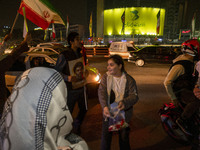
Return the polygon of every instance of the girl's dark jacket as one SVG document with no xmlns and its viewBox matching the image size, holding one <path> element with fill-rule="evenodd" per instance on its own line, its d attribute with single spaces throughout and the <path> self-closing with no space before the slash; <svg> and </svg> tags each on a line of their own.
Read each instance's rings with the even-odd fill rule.
<svg viewBox="0 0 200 150">
<path fill-rule="evenodd" d="M 133 113 L 133 105 L 137 102 L 139 98 L 138 97 L 138 93 L 137 89 L 136 82 L 130 75 L 125 72 L 126 79 L 126 83 L 125 88 L 124 97 L 121 101 L 124 103 L 125 107 L 125 120 L 128 124 L 129 123 L 132 117 Z M 99 86 L 98 93 L 99 101 L 103 109 L 106 105 L 109 108 L 110 103 L 108 99 L 109 99 L 109 96 L 107 90 L 107 81 L 108 73 L 104 74 L 101 80 L 101 82 Z"/>
</svg>

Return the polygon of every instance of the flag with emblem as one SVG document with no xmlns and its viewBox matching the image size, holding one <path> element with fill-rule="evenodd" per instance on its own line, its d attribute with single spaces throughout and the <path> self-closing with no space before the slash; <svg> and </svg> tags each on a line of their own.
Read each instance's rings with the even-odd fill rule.
<svg viewBox="0 0 200 150">
<path fill-rule="evenodd" d="M 23 35 L 24 39 L 28 31 L 28 27 L 27 23 L 26 16 L 25 8 L 23 6 L 22 10 L 23 8 L 24 21 Z"/>
<path fill-rule="evenodd" d="M 52 38 L 55 39 L 56 35 L 55 27 L 53 23 L 52 24 Z"/>
<path fill-rule="evenodd" d="M 125 11 L 124 11 L 121 17 L 122 24 L 122 28 L 121 33 L 124 34 L 125 26 Z"/>
<path fill-rule="evenodd" d="M 196 12 L 195 12 L 192 19 L 192 37 L 195 37 L 195 28 L 196 16 Z"/>
<path fill-rule="evenodd" d="M 67 19 L 66 32 L 66 38 L 68 36 L 69 30 L 69 19 L 67 15 Z"/>
<path fill-rule="evenodd" d="M 160 9 L 157 15 L 157 22 L 156 33 L 158 36 L 160 29 Z"/>
<path fill-rule="evenodd" d="M 40 27 L 44 29 L 45 29 L 52 23 L 56 23 L 65 25 L 61 17 L 57 11 L 55 9 L 51 3 L 47 0 L 22 0 L 20 7 L 18 11 L 22 16 L 23 14 L 23 9 L 21 8 L 25 7 L 26 11 L 26 18 L 28 19 L 35 24 Z"/>
</svg>

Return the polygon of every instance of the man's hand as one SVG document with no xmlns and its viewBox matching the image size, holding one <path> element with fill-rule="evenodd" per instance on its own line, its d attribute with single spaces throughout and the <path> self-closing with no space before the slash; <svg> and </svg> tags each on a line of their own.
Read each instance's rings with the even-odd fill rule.
<svg viewBox="0 0 200 150">
<path fill-rule="evenodd" d="M 73 149 L 67 146 L 65 147 L 58 147 L 57 146 L 58 150 L 71 150 Z"/>
<path fill-rule="evenodd" d="M 8 34 L 4 37 L 3 42 L 6 42 L 11 38 L 12 34 L 8 33 L 10 34 Z"/>
<path fill-rule="evenodd" d="M 123 110 L 125 107 L 123 102 L 121 100 L 118 104 L 118 109 Z"/>
<path fill-rule="evenodd" d="M 76 76 L 68 76 L 68 82 L 76 82 L 77 80 Z"/>
<path fill-rule="evenodd" d="M 25 37 L 23 41 L 26 42 L 30 42 L 32 39 L 31 34 L 28 32 Z"/>
<path fill-rule="evenodd" d="M 177 107 L 179 106 L 179 101 L 177 99 L 173 99 L 175 100 L 172 100 L 172 102 L 176 108 Z"/>
<path fill-rule="evenodd" d="M 110 116 L 109 108 L 107 106 L 103 108 L 103 115 L 107 117 L 111 117 Z"/>
<path fill-rule="evenodd" d="M 197 85 L 196 85 L 194 89 L 193 90 L 194 95 L 199 99 L 200 99 L 200 90 Z"/>
</svg>

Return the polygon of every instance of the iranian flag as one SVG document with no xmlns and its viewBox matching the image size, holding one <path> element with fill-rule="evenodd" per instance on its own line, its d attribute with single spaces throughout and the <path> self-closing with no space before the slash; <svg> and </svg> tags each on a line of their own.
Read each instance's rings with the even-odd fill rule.
<svg viewBox="0 0 200 150">
<path fill-rule="evenodd" d="M 159 34 L 160 26 L 160 9 L 157 15 L 157 21 L 156 34 L 158 35 Z"/>
<path fill-rule="evenodd" d="M 50 2 L 47 0 L 23 0 L 21 3 L 20 7 L 18 11 L 22 16 L 23 14 L 23 9 L 21 8 L 25 7 L 26 11 L 26 18 L 28 19 L 35 24 L 40 27 L 44 29 L 48 28 L 48 26 L 52 23 L 56 23 L 65 25 L 62 19 Z"/>
<path fill-rule="evenodd" d="M 55 39 L 56 35 L 54 23 L 52 23 L 52 38 Z"/>
<path fill-rule="evenodd" d="M 69 19 L 67 15 L 67 19 L 66 32 L 66 38 L 68 36 L 69 30 Z"/>
<path fill-rule="evenodd" d="M 196 13 L 194 13 L 192 20 L 192 37 L 195 37 L 195 27 L 196 17 Z"/>
</svg>

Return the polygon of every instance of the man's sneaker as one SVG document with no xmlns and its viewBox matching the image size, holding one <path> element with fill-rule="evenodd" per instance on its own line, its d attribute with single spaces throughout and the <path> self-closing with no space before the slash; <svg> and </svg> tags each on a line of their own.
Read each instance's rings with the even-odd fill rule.
<svg viewBox="0 0 200 150">
<path fill-rule="evenodd" d="M 182 130 L 184 132 L 187 134 L 192 135 L 188 130 L 188 127 L 185 121 L 186 120 L 184 120 L 180 118 L 179 117 L 176 121 L 177 124 Z"/>
</svg>

